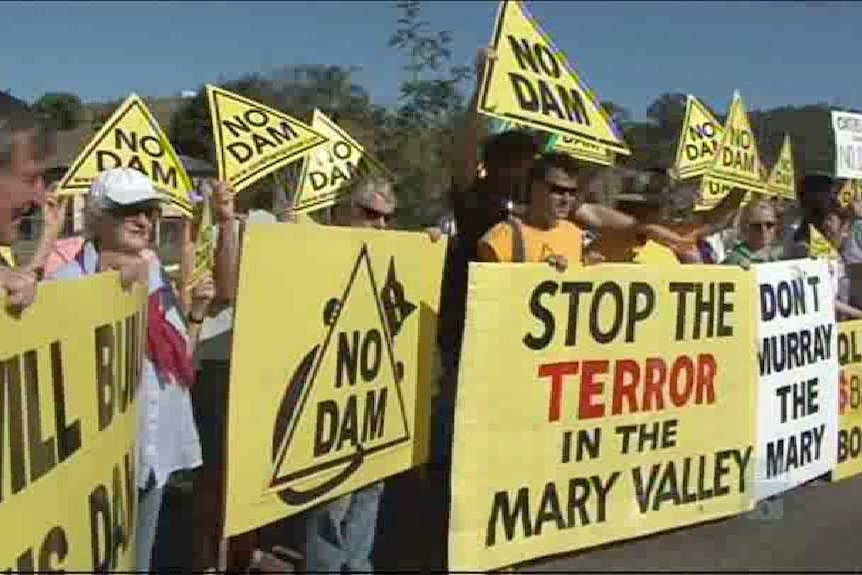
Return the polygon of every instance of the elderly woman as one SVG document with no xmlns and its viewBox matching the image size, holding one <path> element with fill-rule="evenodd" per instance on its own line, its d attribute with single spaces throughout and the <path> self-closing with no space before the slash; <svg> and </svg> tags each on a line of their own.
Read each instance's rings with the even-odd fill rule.
<svg viewBox="0 0 862 575">
<path fill-rule="evenodd" d="M 89 194 L 86 218 L 87 240 L 73 260 L 49 276 L 53 279 L 73 279 L 110 270 L 118 270 L 125 287 L 137 281 L 148 285 L 149 298 L 146 352 L 140 385 L 137 460 L 139 497 L 136 532 L 136 571 L 148 571 L 155 539 L 163 488 L 172 472 L 184 469 L 193 469 L 201 465 L 201 448 L 193 416 L 189 390 L 194 378 L 190 352 L 196 335 L 190 336 L 186 321 L 178 310 L 176 296 L 158 259 L 143 257 L 149 246 L 154 223 L 160 212 L 160 199 L 149 179 L 140 172 L 126 167 L 104 171 L 95 179 Z M 212 283 L 210 279 L 196 289 L 188 319 L 193 324 L 200 323 L 212 297 Z"/>
<path fill-rule="evenodd" d="M 740 217 L 739 230 L 740 242 L 730 250 L 727 256 L 721 263 L 731 265 L 737 265 L 747 268 L 753 264 L 778 261 L 783 259 L 783 250 L 777 238 L 778 215 L 774 203 L 767 199 L 755 199 L 745 206 Z"/>
</svg>

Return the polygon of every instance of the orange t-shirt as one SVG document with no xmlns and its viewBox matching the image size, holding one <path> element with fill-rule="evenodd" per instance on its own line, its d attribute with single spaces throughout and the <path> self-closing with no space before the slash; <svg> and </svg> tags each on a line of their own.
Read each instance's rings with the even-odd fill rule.
<svg viewBox="0 0 862 575">
<path fill-rule="evenodd" d="M 590 249 L 601 254 L 607 263 L 627 263 L 634 262 L 639 251 L 647 241 L 634 232 L 626 231 L 609 231 L 600 235 L 590 244 Z M 683 224 L 675 225 L 671 224 L 665 227 L 676 233 L 683 236 L 697 229 L 697 224 Z"/>
<path fill-rule="evenodd" d="M 536 228 L 521 222 L 520 229 L 522 230 L 525 262 L 541 262 L 551 255 L 564 256 L 571 265 L 581 264 L 582 250 L 582 230 L 576 225 L 563 219 L 553 228 L 546 230 Z M 507 222 L 501 222 L 489 230 L 482 238 L 479 243 L 479 259 L 483 261 L 492 261 L 506 263 L 514 261 L 513 247 L 513 233 L 512 226 Z"/>
</svg>

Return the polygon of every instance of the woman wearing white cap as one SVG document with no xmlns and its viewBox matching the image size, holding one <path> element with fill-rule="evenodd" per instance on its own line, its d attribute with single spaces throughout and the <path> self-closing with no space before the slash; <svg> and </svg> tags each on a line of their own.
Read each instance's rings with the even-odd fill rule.
<svg viewBox="0 0 862 575">
<path fill-rule="evenodd" d="M 172 473 L 182 469 L 193 469 L 201 465 L 201 447 L 193 416 L 189 390 L 194 378 L 190 352 L 193 342 L 177 304 L 176 296 L 158 259 L 142 257 L 149 246 L 154 223 L 160 212 L 160 199 L 150 180 L 140 172 L 127 168 L 116 168 L 99 173 L 91 188 L 86 213 L 87 240 L 75 259 L 52 274 L 51 279 L 72 279 L 110 270 L 119 270 L 124 286 L 139 281 L 148 285 L 149 296 L 146 352 L 140 387 L 137 460 L 139 497 L 136 532 L 136 570 L 148 571 L 155 538 L 163 487 Z M 194 294 L 188 320 L 199 325 L 212 297 L 212 284 L 211 279 L 199 285 Z"/>
</svg>

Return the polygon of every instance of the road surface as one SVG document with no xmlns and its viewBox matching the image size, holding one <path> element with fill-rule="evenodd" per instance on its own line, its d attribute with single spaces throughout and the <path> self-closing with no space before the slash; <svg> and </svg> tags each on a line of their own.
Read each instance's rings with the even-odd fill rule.
<svg viewBox="0 0 862 575">
<path fill-rule="evenodd" d="M 800 487 L 786 494 L 768 508 L 745 515 L 681 529 L 574 554 L 561 555 L 517 566 L 516 571 L 601 572 L 619 572 L 774 571 L 793 571 L 807 573 L 822 571 L 859 571 L 862 567 L 862 477 L 835 483 L 821 482 Z M 438 548 L 426 533 L 432 522 L 427 514 L 410 511 L 406 492 L 409 484 L 402 490 L 392 490 L 381 522 L 383 541 L 378 541 L 378 568 L 383 572 L 390 570 L 439 569 L 439 564 L 428 556 Z M 391 520 L 394 512 L 402 517 L 394 523 L 395 529 L 386 529 L 384 521 Z"/>
</svg>

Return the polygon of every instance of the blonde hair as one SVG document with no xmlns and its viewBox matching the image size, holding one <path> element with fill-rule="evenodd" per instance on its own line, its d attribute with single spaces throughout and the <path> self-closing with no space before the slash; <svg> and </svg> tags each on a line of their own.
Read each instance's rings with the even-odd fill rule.
<svg viewBox="0 0 862 575">
<path fill-rule="evenodd" d="M 743 232 L 748 226 L 754 213 L 759 212 L 769 212 L 772 216 L 773 220 L 777 220 L 778 216 L 778 212 L 775 205 L 768 199 L 764 198 L 758 198 L 749 202 L 742 210 L 739 220 L 740 231 Z"/>
</svg>

